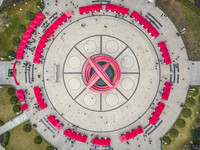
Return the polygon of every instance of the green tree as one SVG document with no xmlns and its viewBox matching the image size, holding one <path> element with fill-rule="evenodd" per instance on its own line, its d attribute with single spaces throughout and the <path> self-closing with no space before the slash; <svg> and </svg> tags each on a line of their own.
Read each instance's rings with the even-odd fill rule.
<svg viewBox="0 0 200 150">
<path fill-rule="evenodd" d="M 23 127 L 24 132 L 28 132 L 27 133 L 31 131 L 32 129 L 31 125 L 29 124 L 25 124 Z"/>
<path fill-rule="evenodd" d="M 26 26 L 22 24 L 20 24 L 18 28 L 18 32 L 20 33 L 24 33 L 26 30 Z"/>
<path fill-rule="evenodd" d="M 16 54 L 13 50 L 9 50 L 7 53 L 8 56 L 15 57 L 16 55 Z"/>
<path fill-rule="evenodd" d="M 190 109 L 188 108 L 184 108 L 181 113 L 183 116 L 183 117 L 188 118 L 190 117 L 192 113 Z"/>
<path fill-rule="evenodd" d="M 17 104 L 18 102 L 18 97 L 14 96 L 13 95 L 10 99 L 11 104 Z"/>
<path fill-rule="evenodd" d="M 15 113 L 20 112 L 21 111 L 21 107 L 18 105 L 14 105 L 13 110 Z"/>
<path fill-rule="evenodd" d="M 180 118 L 176 121 L 176 126 L 180 128 L 184 128 L 186 124 L 184 120 Z"/>
<path fill-rule="evenodd" d="M 34 139 L 34 143 L 37 144 L 41 144 L 42 142 L 42 138 L 40 136 L 36 136 Z"/>
<path fill-rule="evenodd" d="M 18 37 L 13 37 L 12 41 L 13 45 L 14 45 L 18 46 L 20 43 L 20 38 Z"/>
<path fill-rule="evenodd" d="M 165 136 L 161 139 L 167 144 L 165 145 L 169 145 L 171 142 L 171 141 L 170 137 L 166 136 Z"/>
<path fill-rule="evenodd" d="M 174 128 L 173 128 L 169 130 L 169 133 L 170 137 L 174 138 L 178 136 L 178 131 Z"/>
<path fill-rule="evenodd" d="M 193 107 L 195 104 L 195 99 L 193 98 L 189 98 L 186 100 L 186 104 L 190 107 Z"/>
<path fill-rule="evenodd" d="M 195 141 L 200 142 L 200 130 L 198 129 L 197 129 L 193 131 L 193 136 Z"/>
<path fill-rule="evenodd" d="M 26 13 L 26 19 L 31 21 L 35 18 L 35 14 L 33 12 L 29 11 Z"/>
<path fill-rule="evenodd" d="M 9 96 L 10 95 L 14 95 L 16 91 L 15 90 L 14 88 L 9 88 L 8 91 Z"/>
</svg>

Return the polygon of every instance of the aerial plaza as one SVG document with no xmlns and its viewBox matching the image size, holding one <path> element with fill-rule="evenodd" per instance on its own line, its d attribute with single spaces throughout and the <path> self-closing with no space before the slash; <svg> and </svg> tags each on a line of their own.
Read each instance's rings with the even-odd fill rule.
<svg viewBox="0 0 200 150">
<path fill-rule="evenodd" d="M 187 95 L 188 90 L 191 85 L 198 85 L 200 81 L 198 77 L 200 63 L 189 61 L 186 49 L 182 39 L 177 33 L 179 32 L 171 21 L 166 15 L 161 15 L 165 13 L 151 1 L 145 0 L 108 0 L 103 1 L 99 0 L 80 0 L 72 1 L 60 0 L 56 1 L 52 0 L 44 0 L 45 6 L 44 10 L 38 13 L 27 28 L 19 44 L 15 59 L 10 64 L 14 77 L 0 84 L 8 84 L 13 85 L 16 89 L 16 93 L 22 109 L 24 118 L 22 122 L 29 121 L 32 126 L 38 133 L 43 138 L 53 146 L 59 150 L 161 150 L 162 137 L 167 133 L 174 124 L 182 111 Z M 4 124 L 0 129 L 0 135 L 10 130 Z M 0 76 L 0 81 L 4 81 L 4 76 Z M 35 41 L 30 43 L 31 39 L 35 39 Z"/>
</svg>

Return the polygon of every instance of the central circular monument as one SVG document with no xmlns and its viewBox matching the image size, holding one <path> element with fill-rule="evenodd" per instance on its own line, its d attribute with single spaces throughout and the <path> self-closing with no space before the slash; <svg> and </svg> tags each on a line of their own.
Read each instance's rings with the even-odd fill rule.
<svg viewBox="0 0 200 150">
<path fill-rule="evenodd" d="M 90 57 L 89 56 L 88 60 L 83 69 L 83 78 L 85 83 L 87 87 L 88 88 L 95 92 L 100 93 L 106 93 L 111 91 L 119 84 L 121 76 L 121 72 L 120 68 L 118 64 L 114 59 L 109 56 L 105 55 L 96 55 L 98 56 Z"/>
</svg>

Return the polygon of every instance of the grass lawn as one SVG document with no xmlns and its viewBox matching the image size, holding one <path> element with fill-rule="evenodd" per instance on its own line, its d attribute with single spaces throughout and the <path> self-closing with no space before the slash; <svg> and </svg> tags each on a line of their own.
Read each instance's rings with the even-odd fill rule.
<svg viewBox="0 0 200 150">
<path fill-rule="evenodd" d="M 21 2 L 16 5 L 17 6 L 12 6 L 5 11 L 1 12 L 0 17 L 0 56 L 7 56 L 7 51 L 12 50 L 17 51 L 18 48 L 19 47 L 12 44 L 12 38 L 14 37 L 18 37 L 21 39 L 24 33 L 19 33 L 18 28 L 20 24 L 24 24 L 27 28 L 31 21 L 27 20 L 26 17 L 26 13 L 29 11 L 33 12 L 36 15 L 39 11 L 36 7 L 36 3 L 41 0 L 29 0 L 26 5 L 25 2 Z M 8 28 L 7 26 L 6 28 L 6 24 L 9 24 Z M 21 11 L 19 10 L 22 9 Z M 5 17 L 6 16 L 8 17 Z"/>
<path fill-rule="evenodd" d="M 1 89 L 0 90 L 0 111 L 1 109 L 0 114 L 0 121 L 1 119 L 4 123 L 8 121 L 17 116 L 13 111 L 13 106 L 15 105 L 10 103 L 10 97 L 12 96 L 8 95 L 8 88 L 13 87 L 11 86 L 6 85 Z M 19 102 L 18 103 L 19 105 Z"/>
<path fill-rule="evenodd" d="M 46 150 L 46 147 L 51 145 L 48 143 L 43 139 L 42 143 L 38 145 L 34 143 L 34 138 L 40 135 L 34 130 L 33 126 L 31 132 L 27 133 L 23 131 L 23 126 L 29 122 L 26 122 L 24 123 L 10 131 L 10 137 L 8 147 L 7 145 L 6 150 Z"/>
<path fill-rule="evenodd" d="M 190 60 L 200 60 L 200 24 L 199 26 L 200 18 L 200 9 L 193 4 L 195 3 L 191 1 L 193 0 L 159 0 L 155 2 L 159 8 L 163 10 L 172 21 L 175 25 L 176 27 L 179 31 L 183 29 L 184 28 L 186 28 L 186 33 L 182 35 L 182 38 L 186 47 L 187 52 Z"/>
<path fill-rule="evenodd" d="M 184 118 L 184 117 L 180 115 L 180 118 L 184 119 L 186 123 L 186 126 L 183 128 L 179 128 L 175 125 L 171 128 L 173 128 L 177 129 L 179 133 L 177 138 L 171 138 L 168 133 L 166 135 L 170 137 L 171 139 L 171 144 L 166 146 L 166 144 L 165 146 L 162 141 L 162 145 L 162 150 L 180 150 L 182 149 L 184 145 L 189 144 L 192 140 L 193 142 L 193 137 L 192 133 L 194 128 L 198 127 L 197 123 L 196 125 L 196 120 L 198 116 L 196 112 L 200 111 L 199 110 L 199 100 L 200 94 L 196 95 L 198 96 L 193 96 L 193 97 L 195 100 L 195 105 L 193 107 L 185 106 L 187 105 L 186 103 L 184 107 L 190 108 L 191 112 L 192 110 L 192 115 L 188 118 Z M 200 87 L 198 87 L 199 91 L 200 93 Z M 189 98 L 189 95 L 188 96 Z"/>
</svg>

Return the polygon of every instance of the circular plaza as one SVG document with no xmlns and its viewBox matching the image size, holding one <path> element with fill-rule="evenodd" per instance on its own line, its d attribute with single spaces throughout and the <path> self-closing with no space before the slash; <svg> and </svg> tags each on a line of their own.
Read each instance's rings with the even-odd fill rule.
<svg viewBox="0 0 200 150">
<path fill-rule="evenodd" d="M 188 90 L 190 77 L 188 69 L 188 58 L 183 41 L 180 36 L 177 36 L 177 30 L 168 17 L 161 15 L 164 13 L 157 7 L 146 0 L 106 1 L 92 1 L 86 0 L 68 1 L 58 2 L 56 6 L 54 0 L 46 0 L 45 8 L 41 15 L 43 15 L 42 22 L 36 28 L 31 36 L 37 41 L 34 43 L 30 43 L 25 46 L 33 49 L 30 52 L 26 47 L 24 53 L 18 53 L 16 61 L 14 65 L 17 88 L 21 92 L 26 91 L 25 94 L 26 103 L 20 102 L 28 107 L 24 110 L 30 121 L 40 135 L 57 148 L 63 150 L 98 150 L 102 149 L 125 150 L 129 150 L 138 149 L 145 150 L 154 145 L 167 133 L 177 119 L 181 111 L 186 98 L 186 94 Z"/>
</svg>

